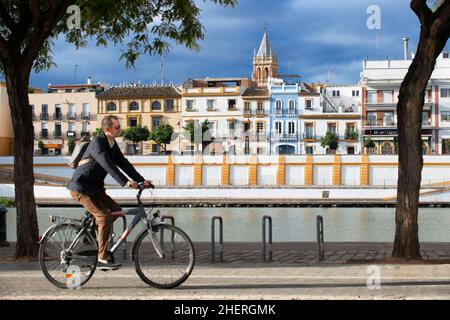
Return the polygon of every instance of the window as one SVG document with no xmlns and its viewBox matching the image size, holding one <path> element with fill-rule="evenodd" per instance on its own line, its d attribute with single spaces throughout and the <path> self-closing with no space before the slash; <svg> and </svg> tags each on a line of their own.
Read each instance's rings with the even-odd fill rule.
<svg viewBox="0 0 450 320">
<path fill-rule="evenodd" d="M 156 129 L 161 123 L 161 117 L 152 117 L 152 131 Z"/>
<path fill-rule="evenodd" d="M 207 102 L 207 110 L 214 110 L 215 108 L 215 100 L 213 99 L 208 99 Z"/>
<path fill-rule="evenodd" d="M 376 101 L 377 95 L 377 91 L 367 91 L 367 98 L 366 102 L 369 103 L 376 103 L 377 99 Z"/>
<path fill-rule="evenodd" d="M 327 131 L 332 133 L 337 134 L 337 124 L 335 123 L 328 123 L 327 127 Z"/>
<path fill-rule="evenodd" d="M 157 111 L 161 110 L 161 103 L 158 101 L 154 101 L 151 105 L 151 110 L 153 111 Z"/>
<path fill-rule="evenodd" d="M 259 133 L 264 130 L 264 123 L 262 122 L 257 122 L 257 126 L 256 130 L 258 134 Z"/>
<path fill-rule="evenodd" d="M 47 130 L 48 128 L 48 123 L 44 122 L 42 122 L 41 125 L 41 129 L 43 130 Z"/>
<path fill-rule="evenodd" d="M 69 103 L 69 115 L 72 117 L 76 116 L 75 115 L 75 104 L 73 103 Z"/>
<path fill-rule="evenodd" d="M 355 97 L 359 97 L 359 90 L 352 90 L 352 96 Z"/>
<path fill-rule="evenodd" d="M 233 130 L 235 130 L 235 122 L 233 121 L 229 121 L 228 124 L 228 129 L 232 131 Z"/>
<path fill-rule="evenodd" d="M 393 126 L 394 124 L 394 113 L 392 112 L 386 112 L 385 114 L 384 112 L 383 120 L 384 126 Z"/>
<path fill-rule="evenodd" d="M 243 123 L 244 125 L 244 132 L 248 131 L 249 129 L 250 131 L 250 122 L 245 122 Z"/>
<path fill-rule="evenodd" d="M 442 139 L 442 144 L 441 142 L 442 148 L 442 154 L 445 155 L 449 155 L 450 153 L 450 139 L 446 138 L 448 139 Z"/>
<path fill-rule="evenodd" d="M 166 111 L 173 111 L 174 109 L 174 100 L 172 99 L 166 99 L 164 102 L 164 107 Z"/>
<path fill-rule="evenodd" d="M 54 116 L 55 120 L 61 120 L 62 118 L 61 105 L 59 104 L 55 104 L 55 114 Z M 34 109 L 33 112 L 34 114 Z"/>
<path fill-rule="evenodd" d="M 264 109 L 263 106 L 263 102 L 259 101 L 258 101 L 257 105 L 257 109 L 260 111 L 262 111 Z"/>
<path fill-rule="evenodd" d="M 48 114 L 48 105 L 46 104 L 42 104 L 41 107 L 41 113 L 44 114 Z"/>
<path fill-rule="evenodd" d="M 312 109 L 312 100 L 310 99 L 306 99 L 305 102 L 305 109 Z"/>
<path fill-rule="evenodd" d="M 117 109 L 117 107 L 115 103 L 113 102 L 109 102 L 107 105 L 107 111 L 109 112 L 118 110 Z"/>
<path fill-rule="evenodd" d="M 55 138 L 61 137 L 61 124 L 59 123 L 55 123 L 55 127 L 54 134 Z"/>
<path fill-rule="evenodd" d="M 427 125 L 431 124 L 431 118 L 430 120 L 428 112 L 422 112 L 422 124 Z"/>
<path fill-rule="evenodd" d="M 306 154 L 311 155 L 313 154 L 313 147 L 309 146 L 307 146 L 305 147 L 306 151 Z"/>
<path fill-rule="evenodd" d="M 194 100 L 186 100 L 186 110 L 194 110 Z"/>
<path fill-rule="evenodd" d="M 441 89 L 441 96 L 442 98 L 446 98 L 450 97 L 450 88 L 443 88 L 445 89 Z"/>
<path fill-rule="evenodd" d="M 82 112 L 84 117 L 89 116 L 89 103 L 83 103 L 82 106 Z"/>
<path fill-rule="evenodd" d="M 236 99 L 229 99 L 228 102 L 228 109 L 231 110 L 236 109 Z"/>
<path fill-rule="evenodd" d="M 68 129 L 68 131 L 75 131 L 76 129 L 76 123 L 74 122 L 69 122 Z"/>
<path fill-rule="evenodd" d="M 295 110 L 295 102 L 292 100 L 290 100 L 289 103 L 289 111 L 291 111 L 291 112 Z"/>
<path fill-rule="evenodd" d="M 289 122 L 288 125 L 288 132 L 290 135 L 294 135 L 295 133 L 295 123 L 293 122 Z"/>
<path fill-rule="evenodd" d="M 279 135 L 280 134 L 282 133 L 282 126 L 281 122 L 275 122 L 275 133 Z"/>
<path fill-rule="evenodd" d="M 332 96 L 335 97 L 340 97 L 340 90 L 333 90 L 332 92 Z"/>
<path fill-rule="evenodd" d="M 277 100 L 275 104 L 276 108 L 276 113 L 279 114 L 282 112 L 282 102 L 279 100 Z"/>
<path fill-rule="evenodd" d="M 347 154 L 351 154 L 351 155 L 355 154 L 355 147 L 348 146 L 347 149 Z"/>
<path fill-rule="evenodd" d="M 308 139 L 313 139 L 314 137 L 314 128 L 312 123 L 306 123 L 305 126 L 305 138 Z"/>
<path fill-rule="evenodd" d="M 84 132 L 88 132 L 88 123 L 89 122 L 86 121 L 82 122 L 82 130 L 80 131 Z"/>
<path fill-rule="evenodd" d="M 387 91 L 383 91 L 383 103 L 393 103 L 393 91 L 391 90 Z"/>
<path fill-rule="evenodd" d="M 249 111 L 250 109 L 250 102 L 245 102 L 244 105 L 245 111 Z"/>
<path fill-rule="evenodd" d="M 137 102 L 133 101 L 131 103 L 130 101 L 129 107 L 129 111 L 137 111 L 139 110 L 139 106 Z"/>
<path fill-rule="evenodd" d="M 443 54 L 443 58 L 446 59 L 450 58 L 449 57 L 450 52 L 449 54 L 449 52 L 444 52 Z"/>
<path fill-rule="evenodd" d="M 160 152 L 160 145 L 158 144 L 152 144 L 152 153 L 155 154 L 159 154 Z"/>
<path fill-rule="evenodd" d="M 134 127 L 138 126 L 138 117 L 136 116 L 131 116 L 133 117 L 128 117 L 128 127 Z"/>
<path fill-rule="evenodd" d="M 367 115 L 367 124 L 370 125 L 374 126 L 377 125 L 377 113 L 375 112 L 368 112 Z"/>
<path fill-rule="evenodd" d="M 442 111 L 441 114 L 441 121 L 444 122 L 450 122 L 450 111 Z"/>
</svg>

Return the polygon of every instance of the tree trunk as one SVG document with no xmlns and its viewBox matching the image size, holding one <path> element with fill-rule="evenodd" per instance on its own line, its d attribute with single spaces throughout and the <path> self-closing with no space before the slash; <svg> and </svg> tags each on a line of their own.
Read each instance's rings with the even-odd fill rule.
<svg viewBox="0 0 450 320">
<path fill-rule="evenodd" d="M 423 165 L 421 136 L 422 114 L 426 87 L 435 65 L 436 58 L 442 50 L 436 38 L 430 35 L 429 29 L 422 26 L 420 39 L 417 53 L 401 85 L 397 109 L 399 137 L 399 161 L 396 218 L 396 231 L 392 256 L 407 259 L 421 259 L 418 232 L 418 210 L 421 179 L 421 173 Z"/>
<path fill-rule="evenodd" d="M 15 254 L 16 258 L 25 257 L 37 257 L 38 249 L 38 239 L 39 235 L 36 211 L 34 192 L 33 157 L 34 146 L 32 113 L 31 108 L 29 105 L 28 92 L 29 78 L 30 70 L 18 62 L 14 65 L 10 64 L 5 66 L 5 74 L 7 85 L 7 89 L 14 133 L 14 172 L 15 194 L 15 201 L 17 213 L 17 242 Z"/>
</svg>

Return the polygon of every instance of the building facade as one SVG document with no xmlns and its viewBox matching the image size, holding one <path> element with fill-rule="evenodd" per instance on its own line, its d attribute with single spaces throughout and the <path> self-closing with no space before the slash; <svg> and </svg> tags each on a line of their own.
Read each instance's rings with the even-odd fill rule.
<svg viewBox="0 0 450 320">
<path fill-rule="evenodd" d="M 48 93 L 29 93 L 29 102 L 32 109 L 35 143 L 34 149 L 36 154 L 49 155 L 66 155 L 70 153 L 69 146 L 71 140 L 76 141 L 85 136 L 89 138 L 96 127 L 97 113 L 97 105 L 96 94 L 104 90 L 105 85 L 97 84 L 90 84 L 88 80 L 88 84 L 66 85 L 48 85 Z"/>
<path fill-rule="evenodd" d="M 197 146 L 205 149 L 203 150 L 197 150 L 207 154 L 239 154 L 244 152 L 245 144 L 243 138 L 243 133 L 248 127 L 248 118 L 243 118 L 244 104 L 242 97 L 247 88 L 255 87 L 255 84 L 250 80 L 246 78 L 208 78 L 206 79 L 189 80 L 184 83 L 182 93 L 182 128 L 186 126 L 189 122 L 196 121 L 202 123 L 207 119 L 209 128 L 204 135 L 204 143 L 200 145 L 199 143 L 191 143 L 190 138 L 184 135 L 180 148 L 182 153 L 192 154 Z"/>
<path fill-rule="evenodd" d="M 376 144 L 373 153 L 381 155 L 398 154 L 398 138 L 396 104 L 397 105 L 400 86 L 411 64 L 414 53 L 410 57 L 406 48 L 406 55 L 403 60 L 363 61 L 363 70 L 361 75 L 362 97 L 363 138 L 372 140 Z M 437 59 L 435 67 L 427 86 L 422 117 L 422 142 L 423 154 L 432 155 L 450 154 L 450 60 L 448 52 L 442 52 Z"/>
<path fill-rule="evenodd" d="M 177 88 L 170 86 L 164 86 L 126 85 L 111 88 L 97 95 L 98 103 L 98 117 L 99 121 L 97 125 L 100 128 L 100 122 L 105 115 L 117 115 L 121 121 L 122 129 L 138 126 L 145 126 L 151 131 L 155 130 L 160 124 L 169 124 L 174 128 L 174 132 L 178 132 L 181 119 L 180 105 L 181 101 L 181 95 Z M 141 142 L 135 151 L 133 142 L 131 142 L 118 137 L 117 141 L 122 151 L 126 154 L 133 154 L 156 155 L 161 154 L 163 150 L 160 145 L 152 141 Z M 177 139 L 174 137 L 171 143 L 166 146 L 167 151 L 176 151 Z"/>
<path fill-rule="evenodd" d="M 266 30 L 264 30 L 263 37 L 259 47 L 258 52 L 254 51 L 253 58 L 252 67 L 253 65 L 252 79 L 257 85 L 259 87 L 263 87 L 267 88 L 269 78 L 278 78 L 278 60 L 276 55 L 271 48 Z"/>
</svg>

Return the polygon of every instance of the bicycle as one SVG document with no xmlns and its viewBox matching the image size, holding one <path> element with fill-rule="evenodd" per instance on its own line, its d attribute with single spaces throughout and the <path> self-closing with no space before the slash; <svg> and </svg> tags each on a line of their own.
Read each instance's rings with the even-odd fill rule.
<svg viewBox="0 0 450 320">
<path fill-rule="evenodd" d="M 124 215 L 136 215 L 115 243 L 111 234 L 111 242 L 110 259 L 114 262 L 114 253 L 140 221 L 145 226 L 136 238 L 132 244 L 131 257 L 138 275 L 144 282 L 156 288 L 167 289 L 177 287 L 187 279 L 193 270 L 195 262 L 195 252 L 192 242 L 186 233 L 178 227 L 162 222 L 158 219 L 160 211 L 153 212 L 153 208 L 146 209 L 140 198 L 145 186 L 140 182 L 137 197 L 138 207 L 126 211 Z M 67 281 L 68 274 L 73 267 L 79 268 L 79 283 L 80 287 L 89 281 L 95 272 L 97 263 L 98 245 L 92 234 L 95 234 L 95 219 L 88 211 L 82 219 L 75 219 L 56 216 L 50 216 L 51 221 L 55 224 L 48 228 L 39 242 L 39 260 L 40 266 L 46 278 L 55 286 L 61 288 L 68 288 Z"/>
</svg>

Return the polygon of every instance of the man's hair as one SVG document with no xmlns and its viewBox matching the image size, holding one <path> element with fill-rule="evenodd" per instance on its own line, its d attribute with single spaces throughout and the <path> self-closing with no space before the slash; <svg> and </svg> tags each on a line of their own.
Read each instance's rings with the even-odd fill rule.
<svg viewBox="0 0 450 320">
<path fill-rule="evenodd" d="M 107 115 L 102 119 L 101 126 L 102 130 L 103 130 L 108 127 L 108 128 L 112 127 L 112 120 L 119 120 L 119 118 L 117 116 L 113 115 Z"/>
</svg>

